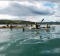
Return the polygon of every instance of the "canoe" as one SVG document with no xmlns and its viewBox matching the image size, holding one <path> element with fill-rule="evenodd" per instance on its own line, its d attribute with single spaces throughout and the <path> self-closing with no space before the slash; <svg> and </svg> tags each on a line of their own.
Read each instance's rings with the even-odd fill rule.
<svg viewBox="0 0 60 56">
<path fill-rule="evenodd" d="M 52 27 L 45 28 L 47 27 L 41 27 L 37 29 L 30 27 L 25 27 L 25 30 L 46 30 L 51 28 Z"/>
</svg>

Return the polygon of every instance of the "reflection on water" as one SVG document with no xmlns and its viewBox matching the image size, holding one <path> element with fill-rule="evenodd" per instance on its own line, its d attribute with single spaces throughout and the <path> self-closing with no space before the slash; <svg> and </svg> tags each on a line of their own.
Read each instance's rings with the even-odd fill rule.
<svg viewBox="0 0 60 56">
<path fill-rule="evenodd" d="M 8 29 L 0 29 L 0 56 L 56 56 L 60 55 L 60 46 L 59 41 L 60 43 L 60 29 L 59 28 L 60 26 L 56 26 L 55 28 L 52 28 L 44 30 L 35 30 L 37 31 L 33 30 L 27 30 L 23 32 L 22 29 L 14 28 L 10 29 L 6 28 Z"/>
</svg>

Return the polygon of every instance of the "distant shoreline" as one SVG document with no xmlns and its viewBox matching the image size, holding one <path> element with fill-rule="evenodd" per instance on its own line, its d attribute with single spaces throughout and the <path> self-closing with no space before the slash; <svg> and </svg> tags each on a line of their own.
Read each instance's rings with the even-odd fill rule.
<svg viewBox="0 0 60 56">
<path fill-rule="evenodd" d="M 60 25 L 60 22 L 43 22 L 41 23 L 37 22 L 37 24 L 44 25 L 48 24 L 51 25 Z M 31 24 L 33 23 L 21 23 L 23 24 L 19 23 L 21 24 L 17 23 L 12 23 L 12 25 L 34 25 L 36 23 Z M 7 23 L 8 24 L 4 23 L 5 24 L 1 23 L 0 24 L 1 25 L 8 25 L 6 24 L 11 25 Z"/>
<path fill-rule="evenodd" d="M 3 24 L 1 25 L 6 24 L 6 25 L 9 24 L 7 25 L 13 24 L 17 24 L 24 25 L 28 24 L 27 25 L 31 24 L 35 24 L 35 22 L 26 21 L 20 20 L 0 20 L 0 25 Z M 46 25 L 44 24 L 56 25 L 60 25 L 60 22 L 36 22 L 37 24 Z"/>
</svg>

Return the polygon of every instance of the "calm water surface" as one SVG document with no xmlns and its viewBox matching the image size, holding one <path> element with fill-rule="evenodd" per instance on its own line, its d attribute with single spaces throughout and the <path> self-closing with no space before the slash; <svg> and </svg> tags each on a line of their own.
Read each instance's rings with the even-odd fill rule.
<svg viewBox="0 0 60 56">
<path fill-rule="evenodd" d="M 15 28 L 13 29 L 0 29 L 0 56 L 60 56 L 60 26 L 59 25 L 55 25 L 54 28 L 49 29 L 45 30 L 33 31 L 35 30 L 25 30 L 23 33 L 22 29 Z"/>
</svg>

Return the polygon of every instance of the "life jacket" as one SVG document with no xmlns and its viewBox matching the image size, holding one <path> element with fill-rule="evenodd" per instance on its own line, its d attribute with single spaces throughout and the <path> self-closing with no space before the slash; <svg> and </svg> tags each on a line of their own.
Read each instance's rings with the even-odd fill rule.
<svg viewBox="0 0 60 56">
<path fill-rule="evenodd" d="M 33 28 L 36 28 L 36 25 L 33 25 Z"/>
</svg>

